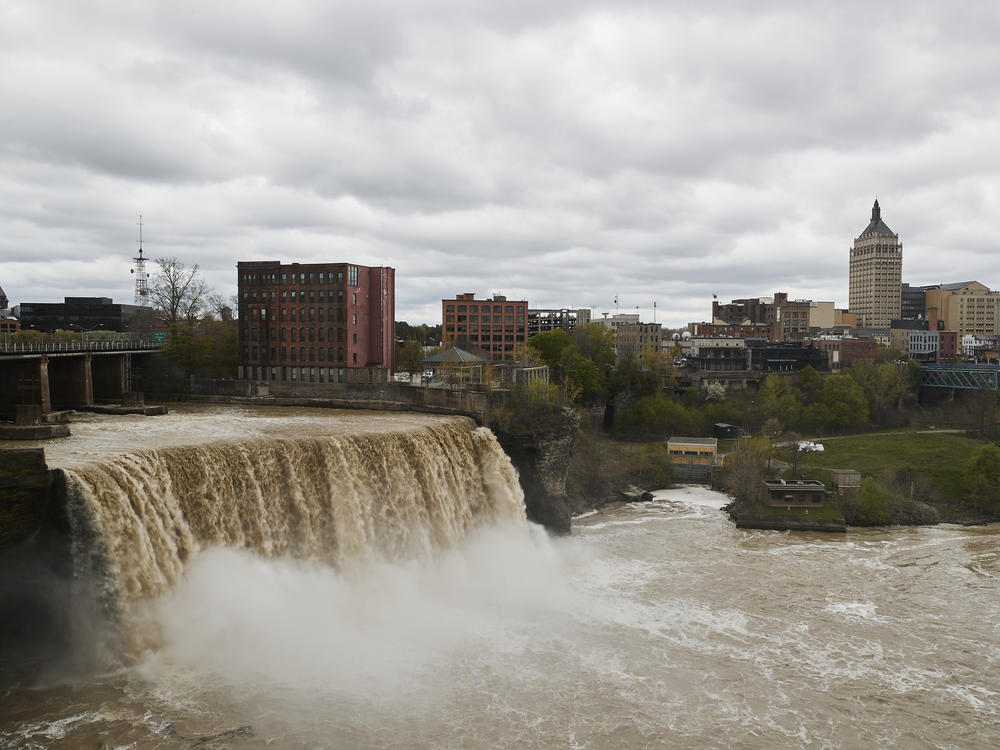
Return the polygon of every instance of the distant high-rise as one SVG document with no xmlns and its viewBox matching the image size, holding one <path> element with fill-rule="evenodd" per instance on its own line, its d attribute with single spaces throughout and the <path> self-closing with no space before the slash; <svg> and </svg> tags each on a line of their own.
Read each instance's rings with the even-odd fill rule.
<svg viewBox="0 0 1000 750">
<path fill-rule="evenodd" d="M 858 315 L 858 326 L 873 328 L 889 328 L 891 321 L 901 316 L 901 289 L 902 245 L 898 237 L 881 219 L 879 203 L 875 200 L 872 210 L 872 216 L 868 225 L 855 240 L 850 255 L 849 298 L 849 310 Z"/>
</svg>

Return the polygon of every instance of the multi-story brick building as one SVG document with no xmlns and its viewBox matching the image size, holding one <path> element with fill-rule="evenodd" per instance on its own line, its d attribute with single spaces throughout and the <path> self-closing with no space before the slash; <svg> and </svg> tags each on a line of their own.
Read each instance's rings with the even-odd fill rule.
<svg viewBox="0 0 1000 750">
<path fill-rule="evenodd" d="M 878 346 L 876 340 L 841 337 L 813 339 L 809 343 L 811 347 L 827 352 L 828 366 L 831 372 L 836 373 L 860 360 L 875 360 L 878 353 Z"/>
<path fill-rule="evenodd" d="M 369 267 L 345 263 L 283 264 L 277 261 L 238 262 L 239 330 L 239 376 L 254 381 L 319 383 L 387 380 L 395 362 L 394 309 L 394 268 Z"/>
<path fill-rule="evenodd" d="M 888 329 L 891 321 L 901 317 L 901 292 L 902 244 L 897 236 L 881 219 L 879 203 L 876 199 L 873 206 L 871 219 L 868 225 L 856 239 L 850 252 L 849 281 L 849 309 L 858 315 L 858 324 L 862 327 Z"/>
<path fill-rule="evenodd" d="M 452 299 L 442 300 L 442 339 L 445 346 L 457 346 L 490 360 L 519 361 L 523 356 L 527 341 L 528 301 L 512 301 L 498 294 L 489 300 L 475 300 L 475 293 L 463 293 Z"/>
</svg>

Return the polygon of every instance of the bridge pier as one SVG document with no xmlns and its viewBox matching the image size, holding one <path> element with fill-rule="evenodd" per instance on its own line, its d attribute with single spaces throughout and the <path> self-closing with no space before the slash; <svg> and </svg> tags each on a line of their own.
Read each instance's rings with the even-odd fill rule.
<svg viewBox="0 0 1000 750">
<path fill-rule="evenodd" d="M 93 358 L 91 362 L 91 371 L 93 390 L 93 397 L 95 401 L 111 401 L 120 402 L 128 388 L 126 373 L 127 369 L 126 362 L 128 355 L 102 355 Z"/>
<path fill-rule="evenodd" d="M 43 405 L 43 412 L 51 411 L 53 406 L 60 409 L 91 406 L 94 402 L 91 368 L 92 354 L 86 353 L 80 356 L 48 358 L 48 380 L 51 404 L 47 410 Z"/>
</svg>

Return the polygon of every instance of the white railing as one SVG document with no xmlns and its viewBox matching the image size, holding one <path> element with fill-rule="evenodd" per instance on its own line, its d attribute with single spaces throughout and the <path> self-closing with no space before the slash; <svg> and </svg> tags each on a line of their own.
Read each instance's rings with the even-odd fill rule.
<svg viewBox="0 0 1000 750">
<path fill-rule="evenodd" d="M 97 351 L 120 351 L 153 350 L 162 348 L 166 343 L 146 341 L 141 342 L 122 340 L 98 340 L 83 342 L 34 343 L 0 342 L 0 354 L 27 354 L 88 352 Z"/>
</svg>

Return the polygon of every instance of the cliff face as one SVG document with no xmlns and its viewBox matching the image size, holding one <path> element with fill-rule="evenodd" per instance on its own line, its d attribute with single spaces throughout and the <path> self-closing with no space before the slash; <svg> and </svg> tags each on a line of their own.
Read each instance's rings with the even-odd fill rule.
<svg viewBox="0 0 1000 750">
<path fill-rule="evenodd" d="M 518 471 L 521 487 L 524 493 L 527 517 L 555 534 L 566 534 L 570 533 L 571 515 L 566 496 L 566 480 L 571 458 L 575 430 L 541 433 L 512 433 L 497 431 L 498 440 Z"/>
</svg>

